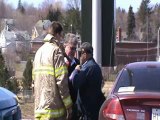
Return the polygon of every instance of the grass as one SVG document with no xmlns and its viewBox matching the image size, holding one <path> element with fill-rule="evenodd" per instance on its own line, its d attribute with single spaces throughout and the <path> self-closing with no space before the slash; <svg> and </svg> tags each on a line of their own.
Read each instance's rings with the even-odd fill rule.
<svg viewBox="0 0 160 120">
<path fill-rule="evenodd" d="M 22 114 L 22 119 L 34 120 L 34 103 L 32 102 L 28 103 L 22 102 L 20 102 L 20 106 Z M 106 81 L 104 85 L 102 90 L 105 95 L 106 97 L 108 93 L 114 82 L 112 81 Z"/>
<path fill-rule="evenodd" d="M 21 103 L 20 106 L 22 114 L 22 119 L 34 120 L 34 103 Z"/>
</svg>

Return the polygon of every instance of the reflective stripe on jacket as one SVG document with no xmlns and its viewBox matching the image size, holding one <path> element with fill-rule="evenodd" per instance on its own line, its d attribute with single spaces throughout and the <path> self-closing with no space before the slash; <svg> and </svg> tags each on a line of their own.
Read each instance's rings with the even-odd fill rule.
<svg viewBox="0 0 160 120">
<path fill-rule="evenodd" d="M 41 66 L 41 67 L 34 69 L 33 73 L 34 72 L 33 74 L 35 75 L 36 73 L 37 75 L 40 74 L 47 74 L 45 75 L 49 74 L 47 75 L 52 75 L 56 77 L 57 77 L 68 72 L 66 66 L 63 66 L 59 68 L 54 69 L 54 67 L 50 66 Z"/>
<path fill-rule="evenodd" d="M 49 118 L 58 118 L 64 115 L 65 113 L 65 109 L 61 108 L 63 109 L 50 110 L 50 109 L 43 110 L 45 109 L 39 110 L 37 110 L 35 114 L 35 118 L 42 118 L 40 119 L 46 118 L 44 119 Z"/>
<path fill-rule="evenodd" d="M 56 42 L 52 43 L 48 42 L 46 42 L 39 48 L 35 55 L 33 67 L 33 76 L 34 80 L 35 100 L 35 118 L 46 119 L 62 117 L 66 116 L 66 109 L 67 109 L 72 106 L 72 101 L 70 95 L 69 96 L 68 81 L 68 73 L 67 68 L 65 64 L 63 55 L 61 49 L 57 46 Z"/>
</svg>

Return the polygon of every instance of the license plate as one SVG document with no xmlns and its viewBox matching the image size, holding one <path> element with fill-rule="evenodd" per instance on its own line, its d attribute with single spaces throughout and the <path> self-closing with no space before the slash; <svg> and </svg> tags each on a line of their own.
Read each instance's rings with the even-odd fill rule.
<svg viewBox="0 0 160 120">
<path fill-rule="evenodd" d="M 160 109 L 153 108 L 152 111 L 152 120 L 160 120 Z"/>
</svg>

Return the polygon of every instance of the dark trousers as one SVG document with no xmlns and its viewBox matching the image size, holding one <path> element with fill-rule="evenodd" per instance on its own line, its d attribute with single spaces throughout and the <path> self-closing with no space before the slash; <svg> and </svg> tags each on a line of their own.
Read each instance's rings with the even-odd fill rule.
<svg viewBox="0 0 160 120">
<path fill-rule="evenodd" d="M 85 115 L 84 115 L 80 116 L 81 117 L 77 120 L 92 120 L 92 119 Z"/>
<path fill-rule="evenodd" d="M 79 114 L 78 109 L 76 104 L 73 104 L 72 109 L 72 115 L 71 120 L 79 120 L 80 115 Z"/>
</svg>

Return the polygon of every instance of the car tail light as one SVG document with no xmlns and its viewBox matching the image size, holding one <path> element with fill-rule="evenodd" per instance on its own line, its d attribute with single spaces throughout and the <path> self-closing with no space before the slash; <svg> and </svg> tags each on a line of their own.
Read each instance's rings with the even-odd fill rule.
<svg viewBox="0 0 160 120">
<path fill-rule="evenodd" d="M 103 110 L 103 117 L 108 120 L 125 120 L 124 117 L 123 113 L 122 108 L 118 99 L 119 98 L 111 98 L 107 103 L 104 109 Z"/>
</svg>

